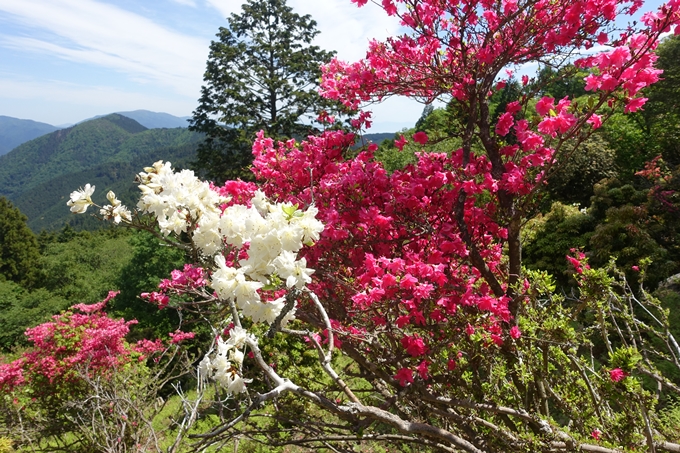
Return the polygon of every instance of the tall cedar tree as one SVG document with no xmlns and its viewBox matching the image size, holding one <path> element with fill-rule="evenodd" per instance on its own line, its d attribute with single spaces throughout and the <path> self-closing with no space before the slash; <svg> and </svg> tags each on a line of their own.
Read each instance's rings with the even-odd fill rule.
<svg viewBox="0 0 680 453">
<path fill-rule="evenodd" d="M 234 178 L 251 179 L 252 175 L 245 169 L 252 161 L 251 146 L 257 132 L 263 130 L 270 137 L 279 139 L 305 135 L 313 131 L 311 125 L 317 113 L 331 106 L 331 102 L 320 97 L 317 90 L 321 74 L 320 65 L 329 61 L 333 54 L 310 44 L 317 34 L 316 23 L 309 15 L 300 16 L 287 6 L 285 0 L 249 0 L 242 7 L 242 14 L 232 14 L 228 20 L 229 26 L 220 28 L 217 41 L 212 41 L 199 105 L 193 114 L 189 130 L 206 133 L 206 141 L 199 147 L 197 161 L 194 166 L 207 178 L 219 182 Z"/>
<path fill-rule="evenodd" d="M 15 207 L 5 197 L 0 197 L 0 280 L 6 279 L 28 287 L 36 282 L 38 265 L 40 261 L 40 254 L 36 235 L 27 227 L 27 217 L 19 209 Z"/>
</svg>

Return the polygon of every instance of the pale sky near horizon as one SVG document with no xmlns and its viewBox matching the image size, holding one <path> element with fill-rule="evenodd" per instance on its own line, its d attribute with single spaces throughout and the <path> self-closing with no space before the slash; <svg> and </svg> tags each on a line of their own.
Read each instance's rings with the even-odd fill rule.
<svg viewBox="0 0 680 453">
<path fill-rule="evenodd" d="M 73 123 L 101 114 L 142 109 L 189 117 L 197 105 L 210 43 L 230 13 L 241 11 L 242 0 L 0 0 L 0 114 L 58 125 Z M 398 20 L 389 17 L 372 3 L 360 9 L 348 0 L 288 0 L 289 4 L 298 14 L 311 14 L 321 32 L 314 43 L 327 50 L 336 50 L 340 58 L 351 61 L 363 58 L 370 38 L 382 39 L 397 32 Z M 371 132 L 389 132 L 412 126 L 421 114 L 423 106 L 412 101 L 395 98 L 383 105 L 373 107 L 375 122 Z"/>
<path fill-rule="evenodd" d="M 0 0 L 0 115 L 34 120 L 56 125 L 71 124 L 101 114 L 142 109 L 189 117 L 197 105 L 210 43 L 230 13 L 240 11 L 242 0 Z M 288 4 L 299 14 L 309 14 L 317 21 L 320 34 L 314 43 L 327 50 L 336 50 L 342 60 L 353 61 L 363 58 L 370 38 L 382 39 L 398 32 L 398 20 L 388 16 L 371 2 L 359 9 L 349 0 L 288 0 Z M 393 132 L 413 125 L 420 116 L 424 105 L 401 98 L 392 98 L 382 104 L 372 106 L 374 125 L 370 132 Z M 651 0 L 645 11 L 659 6 L 660 0 Z"/>
</svg>

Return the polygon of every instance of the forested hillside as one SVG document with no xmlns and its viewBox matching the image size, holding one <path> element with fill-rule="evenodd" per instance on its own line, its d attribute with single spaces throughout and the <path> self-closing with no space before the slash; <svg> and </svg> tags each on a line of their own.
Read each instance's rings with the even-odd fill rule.
<svg viewBox="0 0 680 453">
<path fill-rule="evenodd" d="M 45 135 L 22 145 L 6 155 L 0 157 L 0 195 L 12 200 L 29 218 L 29 225 L 35 230 L 59 228 L 66 222 L 76 220 L 71 217 L 65 203 L 72 190 L 87 183 L 110 187 L 119 192 L 124 199 L 130 199 L 127 193 L 133 186 L 134 169 L 160 159 L 176 162 L 178 167 L 185 166 L 195 157 L 196 147 L 202 138 L 201 134 L 179 128 L 169 129 L 148 129 L 131 119 L 117 113 Z M 97 228 L 96 222 L 89 219 L 78 227 Z M 97 196 L 103 201 L 105 193 L 99 192 Z"/>
<path fill-rule="evenodd" d="M 106 117 L 82 123 L 67 129 L 59 130 L 26 143 L 4 156 L 0 157 L 0 195 L 13 199 L 22 193 L 59 176 L 89 169 L 101 164 L 113 162 L 128 162 L 155 149 L 194 143 L 200 140 L 200 135 L 190 132 L 185 129 L 148 129 L 133 120 L 117 114 L 113 114 Z"/>
</svg>

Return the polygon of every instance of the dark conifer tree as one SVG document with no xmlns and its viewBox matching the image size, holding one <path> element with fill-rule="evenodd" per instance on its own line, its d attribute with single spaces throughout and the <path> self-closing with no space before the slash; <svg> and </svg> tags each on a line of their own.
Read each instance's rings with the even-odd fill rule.
<svg viewBox="0 0 680 453">
<path fill-rule="evenodd" d="M 27 225 L 27 217 L 19 209 L 15 207 L 4 197 L 0 197 L 0 280 L 10 280 L 26 287 L 30 287 L 37 282 L 40 266 L 40 255 L 37 238 Z"/>
<path fill-rule="evenodd" d="M 194 112 L 189 129 L 206 133 L 206 140 L 199 148 L 197 161 L 194 166 L 204 176 L 217 182 L 236 177 L 247 178 L 252 175 L 245 169 L 252 162 L 251 145 L 256 133 L 262 129 L 270 138 L 281 139 L 304 135 L 312 131 L 313 120 L 320 111 L 329 108 L 332 104 L 318 96 L 317 89 L 320 78 L 320 65 L 329 61 L 333 54 L 310 44 L 318 32 L 315 21 L 308 15 L 301 16 L 293 12 L 284 0 L 248 0 L 242 7 L 242 14 L 233 14 L 228 19 L 228 27 L 221 27 L 216 40 L 212 42 L 199 105 Z"/>
</svg>

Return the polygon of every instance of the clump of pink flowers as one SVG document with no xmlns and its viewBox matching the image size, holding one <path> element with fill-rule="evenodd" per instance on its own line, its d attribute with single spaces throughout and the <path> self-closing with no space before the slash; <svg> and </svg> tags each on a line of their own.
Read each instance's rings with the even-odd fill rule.
<svg viewBox="0 0 680 453">
<path fill-rule="evenodd" d="M 15 361 L 0 365 L 0 390 L 9 392 L 22 385 L 33 385 L 38 392 L 51 392 L 53 385 L 78 384 L 83 372 L 90 376 L 105 376 L 122 366 L 136 360 L 142 360 L 167 349 L 162 340 L 142 340 L 133 345 L 124 340 L 132 325 L 136 324 L 137 320 L 112 319 L 102 310 L 108 302 L 119 293 L 111 290 L 103 301 L 92 305 L 80 304 L 74 305 L 71 309 L 53 317 L 52 321 L 41 324 L 26 331 L 26 335 L 33 346 Z M 170 334 L 172 344 L 188 339 L 193 338 L 194 334 L 177 331 Z"/>
<path fill-rule="evenodd" d="M 619 382 L 623 380 L 624 378 L 628 376 L 628 373 L 624 372 L 621 368 L 615 368 L 611 370 L 609 370 L 610 379 L 614 382 Z"/>
</svg>

